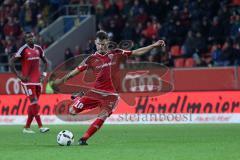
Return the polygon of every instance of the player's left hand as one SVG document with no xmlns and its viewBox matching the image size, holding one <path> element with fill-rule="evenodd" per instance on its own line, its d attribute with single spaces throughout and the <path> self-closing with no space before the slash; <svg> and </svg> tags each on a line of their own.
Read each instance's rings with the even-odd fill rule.
<svg viewBox="0 0 240 160">
<path fill-rule="evenodd" d="M 46 77 L 45 75 L 41 75 L 40 79 L 40 83 L 43 83 Z"/>
<path fill-rule="evenodd" d="M 157 47 L 164 47 L 166 45 L 164 40 L 158 40 L 158 41 L 152 44 L 152 45 L 154 48 Z"/>
</svg>

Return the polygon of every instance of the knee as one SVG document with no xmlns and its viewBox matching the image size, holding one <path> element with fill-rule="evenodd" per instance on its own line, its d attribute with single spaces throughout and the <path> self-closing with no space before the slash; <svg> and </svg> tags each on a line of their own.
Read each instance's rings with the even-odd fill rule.
<svg viewBox="0 0 240 160">
<path fill-rule="evenodd" d="M 69 109 L 69 114 L 74 115 L 76 115 L 77 114 L 73 106 L 70 106 Z"/>
<path fill-rule="evenodd" d="M 38 98 L 34 97 L 30 97 L 30 101 L 31 105 L 39 103 L 38 102 Z"/>
<path fill-rule="evenodd" d="M 107 110 L 103 110 L 98 116 L 98 118 L 104 121 L 112 114 L 112 112 Z"/>
<path fill-rule="evenodd" d="M 38 115 L 40 108 L 40 106 L 38 105 L 34 105 L 32 112 L 34 116 Z"/>
</svg>

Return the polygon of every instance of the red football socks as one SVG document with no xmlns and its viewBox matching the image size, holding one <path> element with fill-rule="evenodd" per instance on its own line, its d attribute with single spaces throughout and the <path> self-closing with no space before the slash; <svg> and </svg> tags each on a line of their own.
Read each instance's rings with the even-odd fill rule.
<svg viewBox="0 0 240 160">
<path fill-rule="evenodd" d="M 101 127 L 104 122 L 104 120 L 100 119 L 96 119 L 90 126 L 83 136 L 82 139 L 86 140 L 90 138 L 97 130 L 101 128 Z"/>
<path fill-rule="evenodd" d="M 34 117 L 35 116 L 29 115 L 28 116 L 26 123 L 25 128 L 30 128 L 30 126 Z"/>
<path fill-rule="evenodd" d="M 40 115 L 36 115 L 35 118 L 35 119 L 37 123 L 39 128 L 43 127 L 42 126 L 42 123 Z"/>
<path fill-rule="evenodd" d="M 26 123 L 25 128 L 30 128 L 32 121 L 34 117 L 32 113 L 32 108 L 34 104 L 30 104 L 32 105 L 29 105 L 28 110 L 28 117 Z"/>
<path fill-rule="evenodd" d="M 41 119 L 39 114 L 38 116 L 38 114 L 40 107 L 38 104 L 31 104 L 28 108 L 28 116 L 27 121 L 25 127 L 26 128 L 30 128 L 33 118 L 35 117 L 35 119 L 37 123 L 39 128 L 43 127 L 42 126 L 42 124 Z"/>
</svg>

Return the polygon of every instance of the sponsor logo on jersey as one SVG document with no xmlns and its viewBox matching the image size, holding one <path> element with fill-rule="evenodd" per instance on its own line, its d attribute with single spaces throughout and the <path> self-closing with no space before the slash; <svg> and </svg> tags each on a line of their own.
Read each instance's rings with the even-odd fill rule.
<svg viewBox="0 0 240 160">
<path fill-rule="evenodd" d="M 108 62 L 110 63 L 106 63 L 102 65 L 96 66 L 97 69 L 107 67 L 112 66 L 116 64 L 116 62 Z"/>
<path fill-rule="evenodd" d="M 39 60 L 39 57 L 30 57 L 26 60 Z"/>
</svg>

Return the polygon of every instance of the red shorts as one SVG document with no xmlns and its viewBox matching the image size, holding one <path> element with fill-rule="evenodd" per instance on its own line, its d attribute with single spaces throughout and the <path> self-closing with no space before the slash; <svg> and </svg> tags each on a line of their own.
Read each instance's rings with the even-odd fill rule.
<svg viewBox="0 0 240 160">
<path fill-rule="evenodd" d="M 39 99 L 41 92 L 41 85 L 30 85 L 21 83 L 21 84 L 26 95 L 31 99 Z"/>
<path fill-rule="evenodd" d="M 118 95 L 111 95 L 103 93 L 97 93 L 93 91 L 88 91 L 85 95 L 81 97 L 77 97 L 75 98 L 70 106 L 72 107 L 75 112 L 75 113 L 79 113 L 85 110 L 88 110 L 99 107 L 102 112 L 103 110 L 108 113 L 108 116 L 111 115 L 112 112 L 116 105 L 118 101 Z M 100 112 L 99 114 L 101 114 Z"/>
</svg>

